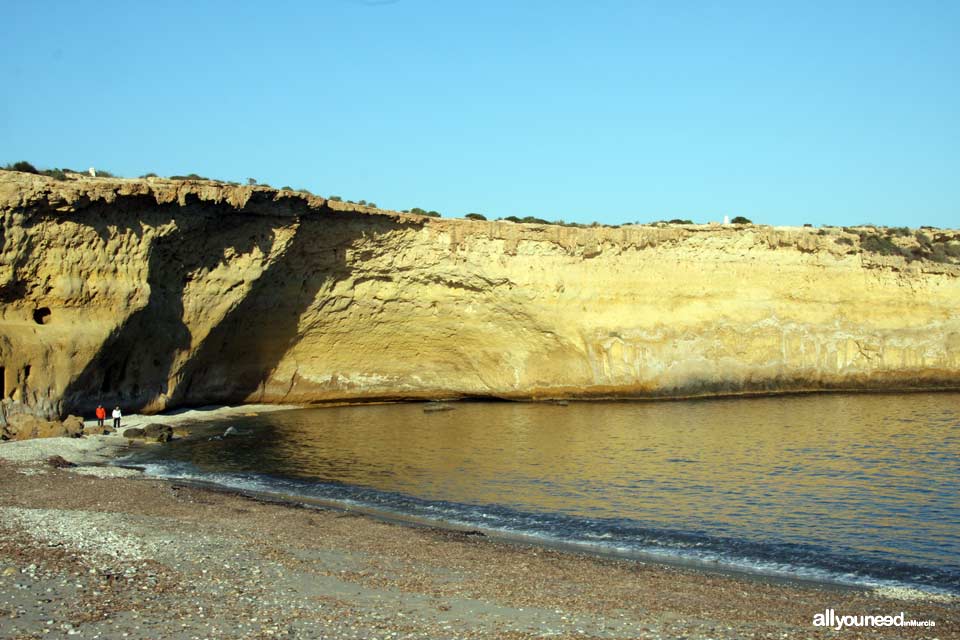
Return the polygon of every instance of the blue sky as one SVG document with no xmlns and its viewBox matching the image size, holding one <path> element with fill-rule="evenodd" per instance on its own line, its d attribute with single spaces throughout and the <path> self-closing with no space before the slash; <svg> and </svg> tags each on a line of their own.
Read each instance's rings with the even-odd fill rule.
<svg viewBox="0 0 960 640">
<path fill-rule="evenodd" d="M 248 178 L 401 209 L 417 206 L 455 216 L 471 212 L 612 223 L 687 217 L 702 222 L 740 214 L 767 224 L 858 224 L 960 226 L 960 2 L 807 2 L 426 1 L 321 0 L 316 2 L 81 2 L 7 3 L 0 31 L 0 163 L 26 159 L 41 167 L 103 167 L 121 175 L 191 173 L 242 181 Z"/>
</svg>

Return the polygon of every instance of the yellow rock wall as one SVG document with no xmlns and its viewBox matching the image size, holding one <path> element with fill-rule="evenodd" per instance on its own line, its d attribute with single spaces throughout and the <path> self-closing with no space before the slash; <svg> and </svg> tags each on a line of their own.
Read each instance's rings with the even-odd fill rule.
<svg viewBox="0 0 960 640">
<path fill-rule="evenodd" d="M 960 388 L 960 266 L 861 253 L 858 237 L 838 229 L 698 226 L 588 228 L 434 219 L 374 210 L 266 188 L 161 180 L 80 179 L 64 181 L 0 171 L 0 364 L 3 368 L 3 416 L 24 412 L 47 416 L 89 411 L 98 402 L 151 412 L 174 406 L 243 401 L 303 402 L 470 396 L 515 398 L 680 396 L 829 389 Z"/>
</svg>

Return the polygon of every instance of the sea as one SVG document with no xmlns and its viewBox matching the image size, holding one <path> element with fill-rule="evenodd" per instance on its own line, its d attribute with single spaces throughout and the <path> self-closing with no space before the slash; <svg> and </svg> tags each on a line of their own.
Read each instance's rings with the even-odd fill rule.
<svg viewBox="0 0 960 640">
<path fill-rule="evenodd" d="M 960 393 L 912 393 L 908 394 L 834 394 L 705 400 L 542 403 L 492 402 L 418 403 L 294 409 L 196 423 L 187 438 L 138 450 L 119 463 L 144 467 L 149 475 L 215 485 L 309 505 L 342 507 L 427 525 L 473 530 L 511 539 L 645 561 L 672 562 L 786 578 L 865 587 L 905 587 L 935 593 L 960 595 Z"/>
</svg>

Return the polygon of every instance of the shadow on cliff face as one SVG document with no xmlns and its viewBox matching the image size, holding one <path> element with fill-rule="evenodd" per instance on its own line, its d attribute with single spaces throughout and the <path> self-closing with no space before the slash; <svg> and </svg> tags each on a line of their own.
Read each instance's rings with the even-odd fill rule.
<svg viewBox="0 0 960 640">
<path fill-rule="evenodd" d="M 224 225 L 207 211 L 171 206 L 158 207 L 154 202 L 141 204 L 143 211 L 126 211 L 119 216 L 96 210 L 85 212 L 88 223 L 105 241 L 112 234 L 109 223 L 115 225 L 118 219 L 139 223 L 125 228 L 124 232 L 142 237 L 141 221 L 155 228 L 176 221 L 180 223 L 175 231 L 156 238 L 149 249 L 147 281 L 150 291 L 146 306 L 132 314 L 103 344 L 97 354 L 69 384 L 63 395 L 63 413 L 82 411 L 89 413 L 99 403 L 122 406 L 127 409 L 140 409 L 168 393 L 167 382 L 170 370 L 178 354 L 190 348 L 192 335 L 184 322 L 184 292 L 193 275 L 216 267 L 224 262 L 226 253 L 247 254 L 257 248 L 265 254 L 269 253 L 274 233 L 267 219 L 250 216 L 237 216 L 224 234 Z"/>
<path fill-rule="evenodd" d="M 298 337 L 300 318 L 323 288 L 351 275 L 346 251 L 360 236 L 381 234 L 409 225 L 385 216 L 363 216 L 335 213 L 313 213 L 297 219 L 234 215 L 229 233 L 216 233 L 225 226 L 223 216 L 207 217 L 206 228 L 194 228 L 188 233 L 202 236 L 191 241 L 181 232 L 157 240 L 150 253 L 148 280 L 151 290 L 148 303 L 113 334 L 64 394 L 64 413 L 77 410 L 89 413 L 98 402 L 121 405 L 125 410 L 238 402 L 261 397 L 265 382 Z M 227 249 L 246 254 L 256 246 L 268 255 L 276 226 L 297 226 L 295 233 L 238 302 L 203 339 L 178 370 L 173 370 L 178 356 L 191 348 L 191 332 L 183 320 L 185 286 L 191 275 L 222 263 Z"/>
<path fill-rule="evenodd" d="M 298 337 L 301 315 L 313 304 L 322 288 L 330 287 L 351 274 L 346 257 L 348 248 L 363 232 L 383 233 L 399 225 L 386 217 L 326 215 L 302 217 L 295 234 L 282 253 L 252 286 L 244 297 L 209 334 L 177 375 L 180 381 L 171 400 L 177 405 L 196 405 L 214 403 L 237 403 L 262 398 L 264 385 L 277 365 Z"/>
</svg>

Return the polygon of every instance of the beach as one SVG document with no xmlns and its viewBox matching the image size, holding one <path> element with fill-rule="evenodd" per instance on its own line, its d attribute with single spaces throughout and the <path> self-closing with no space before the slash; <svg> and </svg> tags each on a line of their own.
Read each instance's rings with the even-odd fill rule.
<svg viewBox="0 0 960 640">
<path fill-rule="evenodd" d="M 145 477 L 137 470 L 102 465 L 126 449 L 125 438 L 97 435 L 81 439 L 52 439 L 0 444 L 0 529 L 0 636 L 12 638 L 535 638 L 793 638 L 838 633 L 847 638 L 874 637 L 959 638 L 960 605 L 955 600 L 919 599 L 908 593 L 886 593 L 602 557 L 500 540 L 477 532 L 404 525 L 341 509 L 310 508 Z M 934 620 L 935 627 L 848 628 L 835 633 L 813 625 L 814 616 L 831 608 L 839 615 L 896 615 L 903 612 L 906 620 Z M 197 414 L 127 419 L 131 427 L 153 421 L 189 423 Z M 250 407 L 200 412 L 203 418 L 254 410 Z M 54 454 L 80 466 L 59 468 L 46 460 Z"/>
</svg>

